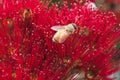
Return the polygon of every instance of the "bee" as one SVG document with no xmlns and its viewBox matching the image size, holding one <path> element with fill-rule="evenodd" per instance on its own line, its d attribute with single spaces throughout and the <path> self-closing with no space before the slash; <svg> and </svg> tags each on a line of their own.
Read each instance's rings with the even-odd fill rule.
<svg viewBox="0 0 120 80">
<path fill-rule="evenodd" d="M 93 10 L 97 9 L 97 7 L 95 3 L 93 2 L 88 2 L 90 3 L 86 3 L 87 7 L 92 9 Z"/>
<path fill-rule="evenodd" d="M 31 9 L 27 8 L 29 9 L 24 9 L 23 16 L 24 19 L 30 19 L 32 17 L 32 13 Z"/>
<path fill-rule="evenodd" d="M 53 42 L 59 43 L 63 43 L 70 35 L 74 33 L 77 28 L 76 24 L 72 23 L 69 24 L 64 26 L 55 26 L 51 27 L 52 30 L 57 31 L 53 37 L 53 39 L 52 37 Z"/>
</svg>

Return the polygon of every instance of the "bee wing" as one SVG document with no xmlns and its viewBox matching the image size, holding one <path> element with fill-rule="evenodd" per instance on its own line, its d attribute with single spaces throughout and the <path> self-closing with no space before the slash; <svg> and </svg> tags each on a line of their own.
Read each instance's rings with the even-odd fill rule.
<svg viewBox="0 0 120 80">
<path fill-rule="evenodd" d="M 60 29 L 65 29 L 65 26 L 52 26 L 51 29 L 55 31 L 62 30 Z"/>
</svg>

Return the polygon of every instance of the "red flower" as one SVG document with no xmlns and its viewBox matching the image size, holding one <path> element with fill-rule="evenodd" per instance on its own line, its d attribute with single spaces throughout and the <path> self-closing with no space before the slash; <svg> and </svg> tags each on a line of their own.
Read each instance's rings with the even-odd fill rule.
<svg viewBox="0 0 120 80">
<path fill-rule="evenodd" d="M 98 10 L 93 10 L 86 5 L 82 6 L 77 3 L 71 4 L 71 8 L 68 7 L 66 3 L 59 9 L 57 4 L 54 4 L 49 7 L 46 7 L 50 4 L 44 4 L 36 0 L 21 1 L 17 1 L 13 0 L 13 1 L 4 0 L 4 6 L 1 7 L 0 20 L 0 72 L 0 78 L 3 80 L 9 80 L 13 79 L 18 80 L 59 80 L 63 79 L 64 80 L 75 80 L 80 79 L 95 80 L 99 79 L 104 80 L 109 80 L 108 76 L 117 70 L 112 61 L 112 58 L 120 51 L 116 49 L 116 44 L 119 38 L 120 31 L 115 28 L 116 22 L 116 18 L 112 12 L 105 13 Z M 55 32 L 51 30 L 51 27 L 57 25 L 66 25 L 70 23 L 75 23 L 78 29 L 75 32 L 75 33 L 69 36 L 64 43 L 56 43 L 52 41 L 52 37 L 54 36 Z"/>
</svg>

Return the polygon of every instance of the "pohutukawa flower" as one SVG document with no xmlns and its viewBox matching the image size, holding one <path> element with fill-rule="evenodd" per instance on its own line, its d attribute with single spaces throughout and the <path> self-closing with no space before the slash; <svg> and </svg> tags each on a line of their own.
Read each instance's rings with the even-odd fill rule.
<svg viewBox="0 0 120 80">
<path fill-rule="evenodd" d="M 5 0 L 0 7 L 0 79 L 5 80 L 33 80 L 100 80 L 98 79 L 105 80 L 110 80 L 108 76 L 117 71 L 118 67 L 114 66 L 114 62 L 112 62 L 112 58 L 120 51 L 116 47 L 117 43 L 120 38 L 120 29 L 115 27 L 117 20 L 115 15 L 111 12 L 100 12 L 99 9 L 92 9 L 92 6 L 85 5 L 81 5 L 77 2 L 73 3 L 70 8 L 66 3 L 63 2 L 64 6 L 60 7 L 56 4 L 52 4 L 52 5 L 48 7 L 49 3 L 45 4 L 41 1 L 37 0 L 27 0 L 21 1 L 17 0 Z M 77 27 L 77 29 L 73 31 L 70 30 L 71 28 L 64 29 L 74 34 L 70 34 L 62 43 L 55 43 L 52 39 L 56 32 L 50 29 L 52 26 L 61 25 L 68 25 L 73 22 Z M 72 25 L 72 29 L 75 27 Z"/>
</svg>

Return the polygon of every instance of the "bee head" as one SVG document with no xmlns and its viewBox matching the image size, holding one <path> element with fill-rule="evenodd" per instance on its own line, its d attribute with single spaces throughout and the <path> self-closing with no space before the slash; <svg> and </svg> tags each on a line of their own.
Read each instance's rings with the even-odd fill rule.
<svg viewBox="0 0 120 80">
<path fill-rule="evenodd" d="M 77 28 L 76 24 L 72 23 L 70 24 L 68 24 L 65 28 L 67 32 L 73 33 Z"/>
</svg>

